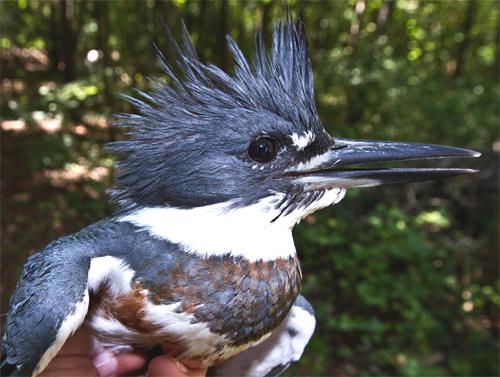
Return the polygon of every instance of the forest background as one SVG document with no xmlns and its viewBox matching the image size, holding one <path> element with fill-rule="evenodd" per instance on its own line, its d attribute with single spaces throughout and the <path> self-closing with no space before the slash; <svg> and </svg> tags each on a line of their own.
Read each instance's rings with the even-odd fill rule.
<svg viewBox="0 0 500 377">
<path fill-rule="evenodd" d="M 288 375 L 415 375 L 499 375 L 499 319 L 498 198 L 499 186 L 499 1 L 358 0 L 309 2 L 289 0 L 291 12 L 303 20 L 307 32 L 315 74 L 317 103 L 322 122 L 332 135 L 342 137 L 438 143 L 472 148 L 483 152 L 482 159 L 452 163 L 480 169 L 477 175 L 442 181 L 350 191 L 342 203 L 308 217 L 294 232 L 305 278 L 303 292 L 316 308 L 319 325 L 302 361 Z M 225 34 L 231 34 L 248 54 L 252 51 L 254 31 L 262 30 L 269 44 L 273 24 L 285 15 L 284 2 L 262 1 L 50 1 L 19 0 L 0 3 L 2 168 L 2 226 L 1 313 L 7 312 L 8 300 L 27 257 L 48 242 L 112 214 L 106 193 L 115 171 L 112 157 L 103 149 L 106 142 L 124 137 L 121 130 L 108 127 L 112 114 L 134 111 L 119 95 L 150 87 L 147 77 L 163 77 L 151 44 L 166 45 L 159 17 L 178 33 L 181 19 L 185 20 L 201 58 L 231 71 L 233 62 L 225 46 Z"/>
</svg>

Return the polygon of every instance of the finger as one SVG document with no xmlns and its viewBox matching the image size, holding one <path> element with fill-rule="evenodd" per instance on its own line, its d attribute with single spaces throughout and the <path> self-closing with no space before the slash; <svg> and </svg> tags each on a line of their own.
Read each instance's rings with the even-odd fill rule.
<svg viewBox="0 0 500 377">
<path fill-rule="evenodd" d="M 87 357 L 83 356 L 62 356 L 58 355 L 53 359 L 47 367 L 46 370 L 61 370 L 72 369 L 76 367 L 93 368 L 91 361 Z"/>
<path fill-rule="evenodd" d="M 83 377 L 81 376 L 90 377 L 99 377 L 99 375 L 95 368 L 87 368 L 83 367 L 81 368 L 77 367 L 72 369 L 50 370 L 46 370 L 37 377 Z"/>
<path fill-rule="evenodd" d="M 204 368 L 200 369 L 190 369 L 188 373 L 187 374 L 188 377 L 205 377 L 207 373 L 207 368 Z"/>
<path fill-rule="evenodd" d="M 56 377 L 84 376 L 99 376 L 98 373 L 92 364 L 88 357 L 89 350 L 90 336 L 88 332 L 84 329 L 79 329 L 64 345 L 55 357 L 51 361 L 40 377 Z"/>
<path fill-rule="evenodd" d="M 80 328 L 69 338 L 61 349 L 58 354 L 60 356 L 88 356 L 89 352 L 90 342 L 91 337 L 87 330 L 83 328 Z"/>
<path fill-rule="evenodd" d="M 124 375 L 128 375 L 132 372 L 137 370 L 143 367 L 146 363 L 145 357 L 139 354 L 133 353 L 123 354 L 116 356 L 117 363 L 117 367 L 115 373 L 116 375 L 120 376 Z"/>
<path fill-rule="evenodd" d="M 102 350 L 92 357 L 92 362 L 95 367 L 99 372 L 100 376 L 105 377 L 112 376 L 116 375 L 118 368 L 118 361 L 116 357 L 110 351 Z"/>
<path fill-rule="evenodd" d="M 79 377 L 83 376 L 90 377 L 99 377 L 97 370 L 93 366 L 88 358 L 83 356 L 58 356 L 53 359 L 46 369 L 38 377 Z"/>
<path fill-rule="evenodd" d="M 148 369 L 149 377 L 181 377 L 186 376 L 188 369 L 174 359 L 163 355 L 155 357 L 149 364 Z"/>
<path fill-rule="evenodd" d="M 190 369 L 184 366 L 183 364 L 172 358 L 163 355 L 155 358 L 151 361 L 148 368 L 149 376 L 152 377 L 202 377 L 206 376 L 206 369 Z"/>
</svg>

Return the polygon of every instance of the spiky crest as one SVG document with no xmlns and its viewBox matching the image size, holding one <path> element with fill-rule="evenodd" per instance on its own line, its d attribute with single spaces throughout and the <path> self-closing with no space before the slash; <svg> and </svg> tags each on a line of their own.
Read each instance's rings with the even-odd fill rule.
<svg viewBox="0 0 500 377">
<path fill-rule="evenodd" d="M 220 127 L 222 118 L 240 118 L 243 113 L 267 113 L 291 123 L 299 134 L 321 127 L 315 106 L 313 74 L 303 25 L 288 15 L 284 22 L 280 22 L 274 27 L 272 48 L 270 52 L 266 51 L 261 31 L 256 34 L 256 51 L 251 65 L 234 40 L 227 35 L 227 43 L 234 59 L 234 72 L 231 76 L 215 65 L 201 62 L 197 54 L 183 22 L 181 44 L 177 43 L 168 27 L 165 26 L 166 37 L 173 55 L 168 58 L 156 47 L 158 60 L 170 84 L 154 78 L 154 89 L 149 93 L 137 91 L 142 98 L 125 97 L 138 109 L 140 114 L 118 114 L 116 125 L 129 127 L 128 140 L 110 144 L 110 150 L 117 154 L 119 173 L 112 196 L 122 207 L 129 208 L 133 205 L 127 192 L 133 188 L 140 197 L 148 197 L 155 188 L 154 181 L 158 179 L 153 172 L 168 168 L 164 160 L 158 159 L 153 167 L 149 162 L 151 154 L 160 154 L 170 147 L 175 149 L 175 143 L 183 140 L 203 138 L 210 128 Z M 148 173 L 149 179 L 139 183 L 137 176 L 140 171 Z"/>
</svg>

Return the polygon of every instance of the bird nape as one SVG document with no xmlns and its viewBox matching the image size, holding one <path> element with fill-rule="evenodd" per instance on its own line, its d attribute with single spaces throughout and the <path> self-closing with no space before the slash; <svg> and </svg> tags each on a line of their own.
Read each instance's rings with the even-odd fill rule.
<svg viewBox="0 0 500 377">
<path fill-rule="evenodd" d="M 154 80 L 154 89 L 148 93 L 138 91 L 138 98 L 127 97 L 139 113 L 117 115 L 116 125 L 127 128 L 128 139 L 109 144 L 118 161 L 118 174 L 111 195 L 118 208 L 114 216 L 51 243 L 29 258 L 11 301 L 3 338 L 2 375 L 36 375 L 41 373 L 76 329 L 84 325 L 102 345 L 164 346 L 164 352 L 183 362 L 209 367 L 214 376 L 276 376 L 299 359 L 315 328 L 314 310 L 300 293 L 302 275 L 291 232 L 293 226 L 308 214 L 342 200 L 347 188 L 419 181 L 475 172 L 465 168 L 376 168 L 370 164 L 392 161 L 454 157 L 478 157 L 479 153 L 465 149 L 427 144 L 350 140 L 331 137 L 322 126 L 315 105 L 313 75 L 303 26 L 289 17 L 275 26 L 271 51 L 265 49 L 261 32 L 256 37 L 256 51 L 250 63 L 230 37 L 227 42 L 235 61 L 233 75 L 199 60 L 184 25 L 180 46 L 166 28 L 172 55 L 167 57 L 158 49 L 159 61 L 168 80 Z"/>
</svg>

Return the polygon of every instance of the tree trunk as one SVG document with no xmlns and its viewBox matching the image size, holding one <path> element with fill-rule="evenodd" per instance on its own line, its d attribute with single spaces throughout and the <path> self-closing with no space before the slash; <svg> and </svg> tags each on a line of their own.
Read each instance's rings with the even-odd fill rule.
<svg viewBox="0 0 500 377">
<path fill-rule="evenodd" d="M 500 76 L 500 16 L 497 10 L 497 17 L 495 27 L 496 27 L 495 40 L 495 47 L 496 51 L 495 58 L 495 62 L 494 69 L 497 76 L 497 77 Z M 499 7 L 499 3 L 497 3 L 496 6 Z"/>
<path fill-rule="evenodd" d="M 220 15 L 220 38 L 221 44 L 220 49 L 221 67 L 226 73 L 230 66 L 230 57 L 227 50 L 225 40 L 226 42 L 226 37 L 229 33 L 229 6 L 228 1 L 225 0 L 221 2 Z"/>
<path fill-rule="evenodd" d="M 59 39 L 58 37 L 60 34 L 58 30 L 57 4 L 56 4 L 55 0 L 50 1 L 50 50 L 49 52 L 50 56 L 51 70 L 55 73 L 59 71 L 60 54 L 59 43 Z"/>
<path fill-rule="evenodd" d="M 96 19 L 98 20 L 99 26 L 97 37 L 97 47 L 102 53 L 102 64 L 101 62 L 103 76 L 104 90 L 103 92 L 105 108 L 105 114 L 108 115 L 116 108 L 113 94 L 115 91 L 115 77 L 113 67 L 113 63 L 111 59 L 111 52 L 109 48 L 108 38 L 109 34 L 109 12 L 108 3 L 104 1 L 99 1 L 95 3 Z M 114 140 L 115 136 L 114 127 L 108 127 L 108 136 L 110 140 Z M 106 71 L 110 69 L 112 70 L 109 75 Z"/>
<path fill-rule="evenodd" d="M 208 35 L 207 30 L 208 21 L 207 12 L 207 6 L 208 2 L 203 0 L 200 4 L 200 12 L 198 20 L 198 42 L 197 46 L 198 55 L 201 61 L 206 61 L 205 48 L 206 50 L 207 38 Z"/>
<path fill-rule="evenodd" d="M 350 86 L 346 88 L 346 96 L 348 104 L 347 115 L 347 120 L 350 125 L 354 125 L 359 122 L 362 116 L 362 102 L 359 96 L 363 96 L 363 92 L 361 92 L 357 86 Z M 352 49 L 350 59 L 354 64 L 357 64 L 356 53 L 356 43 L 361 27 L 361 21 L 366 8 L 366 4 L 365 0 L 359 0 L 356 2 L 355 9 L 356 14 L 351 24 L 348 42 L 349 45 Z"/>
<path fill-rule="evenodd" d="M 361 29 L 361 20 L 363 16 L 364 12 L 366 8 L 366 0 L 357 0 L 355 7 L 355 16 L 351 24 L 348 43 L 352 48 L 354 50 L 358 35 Z"/>
<path fill-rule="evenodd" d="M 75 61 L 75 55 L 77 39 L 73 30 L 74 6 L 73 0 L 65 0 L 61 2 L 61 14 L 62 36 L 62 42 L 63 62 L 64 66 L 63 77 L 65 82 L 69 82 L 75 80 L 76 76 Z"/>
<path fill-rule="evenodd" d="M 384 35 L 386 26 L 388 20 L 390 19 L 395 8 L 396 2 L 395 0 L 385 0 L 382 5 L 378 13 L 376 25 L 377 25 L 377 30 L 380 35 Z"/>
<path fill-rule="evenodd" d="M 452 79 L 457 79 L 462 73 L 465 69 L 467 61 L 467 57 L 470 44 L 470 31 L 472 27 L 474 21 L 474 17 L 476 12 L 476 0 L 468 0 L 467 4 L 465 17 L 464 22 L 462 26 L 463 40 L 459 44 L 457 49 L 456 62 L 455 68 L 452 75 Z"/>
<path fill-rule="evenodd" d="M 271 38 L 272 39 L 270 34 L 271 32 L 270 11 L 271 12 L 272 3 L 268 2 L 270 3 L 262 3 L 261 6 L 261 11 L 260 30 L 261 28 L 263 34 L 264 40 L 266 43 L 270 43 Z"/>
</svg>

